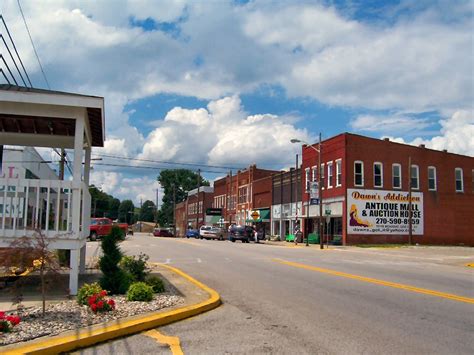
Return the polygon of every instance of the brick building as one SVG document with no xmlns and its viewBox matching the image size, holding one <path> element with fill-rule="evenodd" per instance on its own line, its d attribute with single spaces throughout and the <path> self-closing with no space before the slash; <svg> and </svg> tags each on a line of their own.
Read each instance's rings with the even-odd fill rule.
<svg viewBox="0 0 474 355">
<path fill-rule="evenodd" d="M 187 211 L 186 218 L 186 225 L 198 230 L 200 226 L 206 224 L 206 216 L 205 214 L 207 209 L 212 207 L 214 199 L 214 188 L 207 186 L 201 186 L 199 189 L 197 188 L 188 192 L 188 197 L 186 201 L 187 205 L 186 210 Z"/>
<path fill-rule="evenodd" d="M 347 133 L 343 133 L 322 142 L 321 166 L 319 170 L 321 175 L 323 213 L 328 216 L 328 224 L 324 223 L 324 233 L 330 238 L 341 235 L 344 244 L 372 243 L 404 243 L 408 241 L 409 231 L 409 210 L 411 204 L 412 214 L 412 243 L 429 244 L 474 245 L 474 226 L 471 221 L 474 208 L 474 158 L 467 156 L 429 149 L 421 145 L 417 147 L 385 140 L 381 140 Z M 309 197 L 310 181 L 318 181 L 318 153 L 310 147 L 303 145 L 302 149 L 303 189 L 302 193 L 303 207 L 303 215 L 306 216 Z M 309 205 L 309 219 L 305 219 L 304 228 L 306 233 L 316 231 L 319 218 L 319 205 Z M 411 203 L 409 203 L 409 183 L 411 187 Z"/>
<path fill-rule="evenodd" d="M 297 169 L 291 168 L 290 171 L 282 171 L 272 176 L 272 200 L 271 221 L 272 219 L 271 232 L 272 235 L 279 235 L 281 240 L 285 240 L 284 236 L 293 232 L 296 224 L 301 225 L 302 210 L 301 201 L 302 196 L 301 171 L 300 167 Z"/>
<path fill-rule="evenodd" d="M 264 227 L 268 234 L 270 231 L 270 210 L 272 203 L 272 181 L 271 176 L 278 172 L 272 170 L 258 169 L 255 164 L 244 170 L 240 170 L 234 175 L 229 174 L 225 177 L 214 182 L 214 208 L 222 208 L 225 225 L 227 226 L 234 223 L 242 225 L 249 224 L 256 224 L 260 227 Z"/>
<path fill-rule="evenodd" d="M 175 209 L 175 214 L 176 232 L 176 236 L 180 237 L 184 237 L 186 230 L 187 226 L 186 215 L 186 209 L 187 201 L 182 201 L 184 202 L 177 203 Z"/>
</svg>

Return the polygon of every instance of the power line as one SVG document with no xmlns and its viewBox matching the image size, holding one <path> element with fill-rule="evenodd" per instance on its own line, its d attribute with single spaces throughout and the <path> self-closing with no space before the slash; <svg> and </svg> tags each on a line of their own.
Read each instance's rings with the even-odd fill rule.
<svg viewBox="0 0 474 355">
<path fill-rule="evenodd" d="M 165 167 L 160 167 L 146 166 L 132 165 L 122 164 L 102 163 L 94 163 L 94 166 L 102 166 L 121 167 L 130 168 L 141 169 L 145 169 L 158 170 L 158 171 L 162 170 L 166 170 L 169 168 Z M 201 172 L 204 172 L 218 174 L 222 174 L 222 171 L 211 171 L 201 170 Z"/>
<path fill-rule="evenodd" d="M 35 54 L 38 62 L 45 81 L 47 85 L 48 89 L 51 89 L 49 83 L 47 79 L 40 60 L 30 32 L 24 15 L 20 2 L 20 0 L 17 0 L 18 5 L 28 34 L 33 48 Z"/>
<path fill-rule="evenodd" d="M 121 156 L 110 155 L 106 154 L 94 153 L 94 155 L 115 159 L 118 159 L 135 161 L 150 162 L 155 163 L 166 164 L 177 165 L 203 167 L 222 169 L 231 169 L 236 170 L 241 169 L 245 169 L 245 167 L 235 167 L 223 166 L 203 164 L 196 163 L 178 162 L 162 161 L 146 159 L 134 158 L 127 157 Z"/>
<path fill-rule="evenodd" d="M 22 75 L 20 70 L 19 69 L 17 64 L 10 50 L 8 45 L 7 44 L 3 35 L 1 34 L 0 33 L 0 37 L 2 40 L 16 68 L 26 88 L 27 85 Z"/>
<path fill-rule="evenodd" d="M 27 78 L 31 88 L 32 86 L 33 88 L 31 81 L 24 65 L 18 52 L 14 42 L 7 25 L 5 21 L 3 16 L 0 13 L 0 17 L 7 32 L 9 38 L 13 46 L 15 52 L 18 58 Z"/>
<path fill-rule="evenodd" d="M 2 68 L 0 68 L 0 72 L 4 75 L 3 76 L 9 85 L 11 85 L 11 83 L 7 76 L 6 75 Z"/>
<path fill-rule="evenodd" d="M 9 67 L 2 54 L 0 54 L 0 60 L 1 58 L 3 62 L 10 75 L 17 86 L 18 86 L 18 84 Z"/>
</svg>

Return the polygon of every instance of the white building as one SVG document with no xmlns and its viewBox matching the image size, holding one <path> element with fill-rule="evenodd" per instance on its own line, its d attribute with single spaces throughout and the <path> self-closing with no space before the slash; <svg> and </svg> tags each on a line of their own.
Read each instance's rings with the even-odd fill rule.
<svg viewBox="0 0 474 355">
<path fill-rule="evenodd" d="M 91 199 L 88 188 L 89 182 L 91 151 L 92 147 L 104 147 L 104 98 L 8 85 L 0 85 L 0 145 L 5 145 L 73 149 L 73 172 L 71 181 L 63 181 L 51 176 L 38 174 L 39 179 L 30 179 L 23 175 L 7 168 L 0 178 L 0 195 L 5 206 L 23 206 L 1 214 L 0 220 L 0 247 L 8 247 L 15 238 L 33 235 L 39 231 L 49 239 L 51 249 L 70 249 L 70 275 L 69 286 L 71 294 L 77 294 L 79 270 L 85 271 L 86 239 L 89 233 Z"/>
</svg>

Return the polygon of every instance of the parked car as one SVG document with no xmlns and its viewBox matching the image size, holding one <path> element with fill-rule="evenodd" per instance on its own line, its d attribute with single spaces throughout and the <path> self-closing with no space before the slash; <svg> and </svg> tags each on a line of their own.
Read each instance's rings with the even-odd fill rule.
<svg viewBox="0 0 474 355">
<path fill-rule="evenodd" d="M 229 231 L 229 238 L 228 238 L 231 242 L 235 242 L 236 240 L 240 240 L 244 243 L 248 243 L 250 240 L 254 240 L 254 229 L 250 226 L 233 226 Z"/>
<path fill-rule="evenodd" d="M 92 242 L 104 236 L 109 234 L 113 226 L 115 225 L 119 227 L 123 233 L 123 238 L 128 232 L 129 227 L 127 223 L 113 223 L 111 219 L 107 218 L 92 218 L 89 229 L 89 238 Z"/>
<path fill-rule="evenodd" d="M 173 233 L 168 229 L 166 228 L 155 228 L 153 232 L 153 236 L 158 237 L 174 237 Z"/>
<path fill-rule="evenodd" d="M 199 237 L 199 231 L 195 229 L 188 229 L 185 234 L 185 237 L 188 238 L 194 238 L 198 239 Z"/>
<path fill-rule="evenodd" d="M 200 229 L 199 233 L 201 239 L 209 239 L 224 240 L 225 233 L 224 229 L 220 228 L 221 227 L 207 226 L 202 226 Z"/>
</svg>

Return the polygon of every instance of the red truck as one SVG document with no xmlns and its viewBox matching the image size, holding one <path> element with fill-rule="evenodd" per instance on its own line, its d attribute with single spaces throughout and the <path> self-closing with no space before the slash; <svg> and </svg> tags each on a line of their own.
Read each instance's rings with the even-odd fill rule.
<svg viewBox="0 0 474 355">
<path fill-rule="evenodd" d="M 128 232 L 128 223 L 113 223 L 112 219 L 106 218 L 91 218 L 89 240 L 94 241 L 101 237 L 109 234 L 111 230 L 114 225 L 118 226 L 123 232 L 124 237 Z"/>
</svg>

